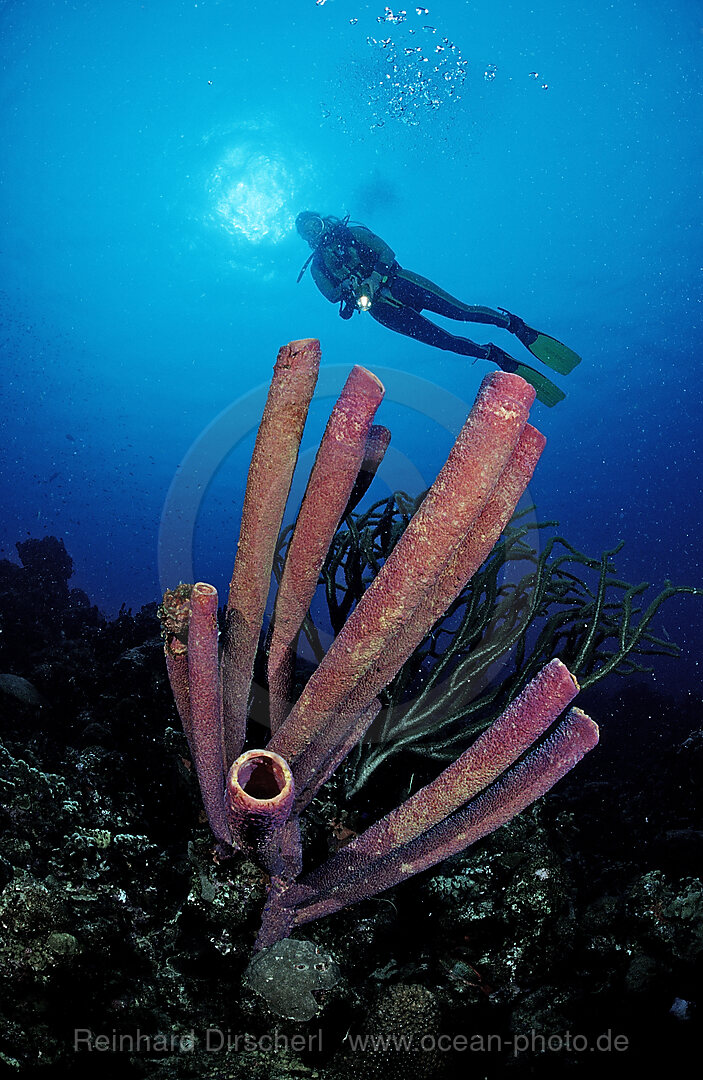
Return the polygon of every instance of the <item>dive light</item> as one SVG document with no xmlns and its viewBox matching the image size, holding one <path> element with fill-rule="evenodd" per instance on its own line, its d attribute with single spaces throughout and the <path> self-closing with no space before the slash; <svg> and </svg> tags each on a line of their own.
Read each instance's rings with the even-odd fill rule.
<svg viewBox="0 0 703 1080">
<path fill-rule="evenodd" d="M 367 280 L 362 283 L 358 289 L 357 298 L 357 305 L 360 311 L 368 311 L 372 304 L 373 292 L 374 292 L 372 283 Z"/>
</svg>

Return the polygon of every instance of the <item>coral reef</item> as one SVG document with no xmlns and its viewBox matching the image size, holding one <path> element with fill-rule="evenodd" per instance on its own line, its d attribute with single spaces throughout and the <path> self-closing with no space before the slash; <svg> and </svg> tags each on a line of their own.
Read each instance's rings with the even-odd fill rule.
<svg viewBox="0 0 703 1080">
<path fill-rule="evenodd" d="M 165 670 L 155 605 L 108 620 L 69 584 L 71 563 L 62 541 L 46 537 L 25 548 L 26 564 L 0 560 L 0 873 L 0 1070 L 5 1076 L 62 1076 L 98 1070 L 103 1080 L 178 1078 L 277 1080 L 408 1074 L 439 1080 L 475 1072 L 487 1077 L 561 1077 L 572 1068 L 589 1077 L 613 1071 L 683 1070 L 700 1046 L 703 919 L 700 695 L 636 669 L 629 681 L 592 683 L 581 695 L 588 712 L 608 718 L 600 748 L 544 798 L 468 850 L 390 890 L 307 926 L 305 948 L 332 970 L 311 976 L 309 963 L 287 982 L 294 1010 L 316 1007 L 310 1020 L 280 1017 L 245 977 L 270 878 L 243 853 L 223 861 L 213 857 L 212 831 L 204 815 L 190 746 L 178 720 Z M 300 820 L 310 867 L 325 861 L 431 778 L 431 757 L 419 779 L 421 759 L 407 746 L 351 796 L 337 769 Z M 599 590 L 580 591 L 581 564 L 577 562 L 572 585 L 588 610 Z M 396 517 L 378 534 L 388 553 L 401 528 Z M 606 598 L 597 625 L 606 629 L 621 618 Z M 183 588 L 174 606 L 174 618 L 189 612 L 191 591 Z M 638 640 L 655 652 L 656 619 Z M 545 563 L 542 580 L 560 584 Z M 270 952 L 261 950 L 265 986 Z M 488 611 L 489 578 L 480 602 Z M 536 671 L 554 655 L 546 647 Z M 610 649 L 596 634 L 599 656 Z M 211 643 L 212 609 L 204 622 Z M 508 702 L 495 700 L 496 716 Z"/>
<path fill-rule="evenodd" d="M 664 693 L 643 673 L 610 688 L 598 683 L 584 694 L 589 712 L 610 717 L 600 749 L 547 797 L 470 850 L 391 891 L 312 925 L 307 935 L 344 973 L 326 994 L 325 1015 L 304 1021 L 278 1019 L 242 981 L 266 892 L 266 875 L 243 855 L 219 864 L 212 859 L 212 839 L 165 673 L 155 608 L 94 620 L 90 606 L 59 639 L 42 620 L 41 584 L 0 559 L 3 616 L 14 611 L 14 635 L 0 634 L 0 670 L 20 672 L 38 690 L 46 706 L 0 695 L 0 919 L 0 1061 L 7 1076 L 69 1075 L 98 1067 L 102 1078 L 207 1078 L 348 1080 L 350 1075 L 408 1072 L 443 1080 L 477 1069 L 482 1076 L 556 1077 L 573 1068 L 589 1076 L 613 1066 L 646 1070 L 683 1064 L 700 1038 L 699 990 L 703 968 L 703 905 L 701 901 L 701 700 L 695 695 Z M 303 822 L 308 848 L 318 856 L 332 843 L 341 819 L 353 833 L 407 796 L 408 770 L 397 769 L 382 778 L 379 769 L 359 795 L 349 801 L 337 773 L 310 806 Z M 76 1029 L 86 1038 L 125 1039 L 120 1053 L 73 1046 Z M 424 1042 L 420 1053 L 384 1041 L 395 1024 Z M 568 1032 L 590 1039 L 588 1050 L 566 1049 Z M 625 1052 L 606 1047 L 616 1035 L 628 1040 Z M 555 1048 L 541 1053 L 538 1039 L 549 1036 Z M 526 1049 L 516 1055 L 511 1041 L 518 1035 Z M 139 1032 L 149 1047 L 129 1046 Z M 606 1050 L 588 1053 L 599 1037 Z"/>
</svg>

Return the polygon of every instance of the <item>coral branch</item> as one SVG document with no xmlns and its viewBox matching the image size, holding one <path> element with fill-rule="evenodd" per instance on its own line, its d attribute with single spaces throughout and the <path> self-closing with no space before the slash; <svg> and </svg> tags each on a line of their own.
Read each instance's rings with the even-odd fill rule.
<svg viewBox="0 0 703 1080">
<path fill-rule="evenodd" d="M 373 374 L 362 367 L 354 366 L 332 411 L 313 466 L 293 534 L 288 547 L 276 601 L 268 662 L 271 731 L 276 731 L 287 714 L 295 659 L 295 646 L 300 629 L 315 592 L 322 567 L 364 461 L 371 422 L 384 394 L 383 386 Z"/>
<path fill-rule="evenodd" d="M 327 894 L 306 896 L 304 883 L 291 890 L 289 901 L 297 905 L 295 920 L 296 926 L 332 913 L 361 900 L 375 895 L 463 850 L 510 820 L 546 792 L 581 760 L 598 742 L 598 726 L 579 709 L 572 709 L 547 739 L 473 801 L 387 857 L 378 859 L 357 878 L 342 880 Z"/>
<path fill-rule="evenodd" d="M 531 478 L 546 441 L 536 429 L 527 423 L 513 455 L 503 471 L 484 509 L 438 575 L 433 589 L 427 592 L 412 617 L 402 625 L 395 636 L 389 639 L 373 667 L 358 679 L 340 710 L 339 724 L 333 724 L 313 742 L 296 765 L 297 804 L 298 810 L 309 802 L 321 785 L 317 778 L 321 774 L 324 761 L 333 748 L 337 727 L 342 725 L 344 715 L 353 718 L 364 712 L 370 702 L 391 680 L 426 636 L 432 626 L 455 599 L 487 557 L 510 519 L 518 502 Z"/>
<path fill-rule="evenodd" d="M 159 612 L 161 620 L 167 671 L 200 785 L 205 812 L 222 851 L 230 848 L 230 834 L 225 815 L 224 793 L 225 769 L 222 759 L 222 729 L 217 652 L 217 591 L 201 581 L 193 585 L 181 585 L 165 592 Z"/>
<path fill-rule="evenodd" d="M 326 739 L 313 744 L 303 752 L 297 763 L 296 771 L 306 779 L 304 788 L 296 790 L 295 812 L 300 814 L 310 802 L 317 792 L 345 759 L 350 752 L 366 734 L 381 710 L 382 704 L 378 697 L 369 702 L 359 712 L 352 714 L 345 707 L 343 723 L 335 724 L 333 730 L 342 726 L 346 729 L 343 736 L 338 742 L 333 743 Z"/>
<path fill-rule="evenodd" d="M 192 588 L 188 634 L 188 670 L 191 723 L 191 747 L 207 816 L 216 837 L 221 844 L 229 846 L 231 838 L 224 811 L 224 775 L 220 684 L 218 662 L 218 630 L 217 621 L 218 597 L 214 586 L 197 582 Z"/>
<path fill-rule="evenodd" d="M 249 472 L 237 553 L 230 585 L 223 648 L 222 690 L 223 694 L 226 767 L 233 762 L 243 745 L 252 675 L 270 583 L 274 554 L 297 457 L 303 429 L 319 368 L 320 348 L 316 338 L 292 342 L 279 351 L 265 408 L 257 436 Z"/>
<path fill-rule="evenodd" d="M 165 655 L 167 671 L 177 710 L 192 754 L 192 727 L 190 711 L 190 695 L 188 677 L 188 667 L 187 652 L 173 654 L 165 647 Z"/>
<path fill-rule="evenodd" d="M 175 589 L 166 591 L 159 612 L 161 618 L 167 669 L 173 693 L 195 767 L 208 820 L 222 850 L 228 849 L 231 843 L 230 832 L 224 814 L 224 775 L 220 686 L 218 662 L 217 591 L 205 582 L 194 585 L 182 584 Z"/>
<path fill-rule="evenodd" d="M 320 664 L 282 728 L 274 735 L 271 746 L 293 764 L 306 746 L 323 737 L 339 742 L 344 734 L 343 713 L 341 724 L 330 731 L 335 715 L 358 681 L 380 657 L 389 641 L 413 615 L 429 590 L 433 589 L 442 569 L 473 522 L 479 516 L 513 452 L 525 426 L 535 391 L 517 376 L 498 372 L 484 379 L 475 404 L 445 464 L 412 521 Z"/>
<path fill-rule="evenodd" d="M 187 651 L 188 627 L 190 616 L 190 599 L 193 586 L 181 584 L 175 589 L 166 591 L 158 611 L 161 622 L 167 671 L 176 705 L 191 751 L 193 755 Z"/>
<path fill-rule="evenodd" d="M 382 462 L 391 440 L 391 433 L 388 428 L 381 425 L 372 425 L 367 436 L 365 452 L 361 467 L 356 481 L 343 515 L 345 517 L 353 511 L 365 495 Z"/>
<path fill-rule="evenodd" d="M 386 855 L 433 827 L 488 786 L 521 756 L 554 722 L 578 693 L 578 683 L 560 660 L 556 659 L 548 664 L 511 704 L 501 717 L 434 780 L 354 840 L 320 868 L 305 877 L 303 884 L 322 890 L 332 887 L 335 882 L 351 874 L 357 875 L 376 859 Z"/>
</svg>

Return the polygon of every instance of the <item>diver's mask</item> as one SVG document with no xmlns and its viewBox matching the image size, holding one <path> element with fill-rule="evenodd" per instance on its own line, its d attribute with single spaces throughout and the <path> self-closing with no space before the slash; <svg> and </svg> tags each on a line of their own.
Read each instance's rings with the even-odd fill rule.
<svg viewBox="0 0 703 1080">
<path fill-rule="evenodd" d="M 325 232 L 325 225 L 324 220 L 320 214 L 310 211 L 302 211 L 296 218 L 296 229 L 303 240 L 308 243 L 313 250 L 317 248 Z"/>
</svg>

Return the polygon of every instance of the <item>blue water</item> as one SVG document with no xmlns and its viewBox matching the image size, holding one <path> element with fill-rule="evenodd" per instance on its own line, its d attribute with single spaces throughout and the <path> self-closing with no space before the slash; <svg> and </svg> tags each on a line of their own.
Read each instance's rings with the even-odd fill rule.
<svg viewBox="0 0 703 1080">
<path fill-rule="evenodd" d="M 571 543 L 594 554 L 625 539 L 618 566 L 626 579 L 701 584 L 700 401 L 701 291 L 701 6 L 695 2 L 444 0 L 408 10 L 404 22 L 382 4 L 341 0 L 242 3 L 238 0 L 91 0 L 55 3 L 7 0 L 0 9 L 3 155 L 0 167 L 3 439 L 1 555 L 13 558 L 15 540 L 48 534 L 63 537 L 77 567 L 74 579 L 107 614 L 159 597 L 159 531 L 169 490 L 204 447 L 207 469 L 187 483 L 180 518 L 164 525 L 169 556 L 193 563 L 195 576 L 224 588 L 231 568 L 256 409 L 280 344 L 299 337 L 320 337 L 329 394 L 354 361 L 388 371 L 389 394 L 378 418 L 393 429 L 393 452 L 377 482 L 378 498 L 400 482 L 429 484 L 451 445 L 451 435 L 489 367 L 398 337 L 361 314 L 347 324 L 298 271 L 308 253 L 292 223 L 304 207 L 361 220 L 392 244 L 400 262 L 471 303 L 508 308 L 577 349 L 584 361 L 563 383 L 568 399 L 552 411 L 536 404 L 532 418 L 549 440 L 530 491 L 542 518 L 557 518 Z M 667 678 L 691 689 L 703 681 L 696 661 L 703 635 L 700 600 L 674 600 L 658 625 L 686 649 L 683 662 L 663 667 Z M 331 398 L 312 409 L 300 465 L 309 465 Z M 469 336 L 498 343 L 525 361 L 529 354 L 503 331 L 470 326 Z M 232 436 L 209 426 L 225 411 L 232 422 Z"/>
</svg>

